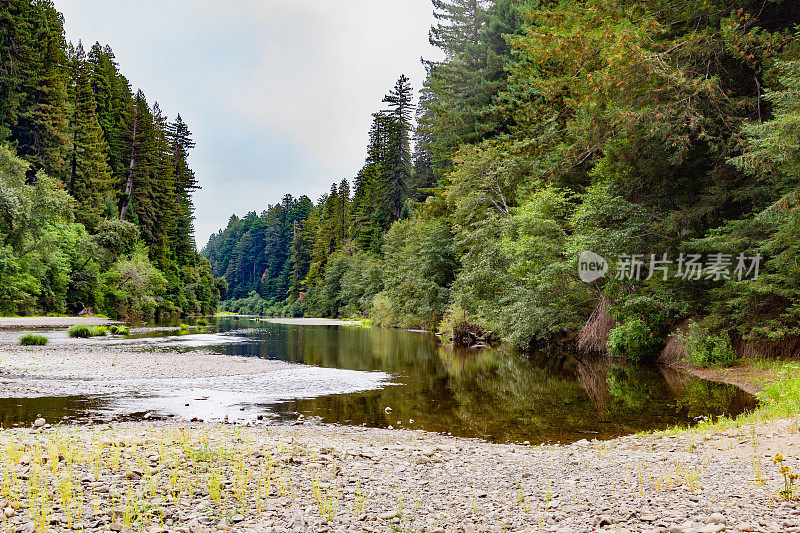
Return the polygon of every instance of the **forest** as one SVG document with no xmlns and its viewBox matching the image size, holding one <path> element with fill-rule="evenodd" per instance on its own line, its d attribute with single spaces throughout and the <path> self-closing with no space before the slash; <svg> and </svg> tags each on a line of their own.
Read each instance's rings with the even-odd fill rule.
<svg viewBox="0 0 800 533">
<path fill-rule="evenodd" d="M 195 145 L 189 128 L 179 114 L 173 120 L 164 115 L 156 102 L 149 103 L 142 89 L 134 92 L 116 61 L 111 47 L 96 43 L 87 50 L 82 43 L 66 43 L 63 18 L 50 0 L 5 0 L 0 3 L 0 281 L 0 315 L 98 313 L 114 318 L 139 319 L 157 315 L 179 315 L 215 312 L 224 284 L 213 278 L 209 262 L 197 252 L 193 234 L 192 194 L 199 186 L 187 159 Z"/>
<path fill-rule="evenodd" d="M 374 114 L 363 168 L 350 180 L 339 181 L 319 200 L 288 197 L 261 212 L 230 218 L 227 228 L 212 236 L 202 252 L 228 287 L 222 307 L 229 311 L 266 315 L 368 317 L 377 325 L 435 330 L 459 343 L 505 341 L 526 351 L 561 343 L 644 361 L 688 349 L 700 363 L 720 362 L 747 352 L 790 355 L 800 349 L 800 272 L 798 265 L 800 149 L 800 5 L 791 0 L 706 0 L 702 2 L 595 0 L 432 0 L 437 23 L 430 31 L 430 42 L 445 52 L 443 61 L 426 61 L 427 76 L 416 97 L 408 79 L 402 75 Z M 578 276 L 579 256 L 587 250 L 609 261 L 606 277 L 587 283 Z"/>
</svg>

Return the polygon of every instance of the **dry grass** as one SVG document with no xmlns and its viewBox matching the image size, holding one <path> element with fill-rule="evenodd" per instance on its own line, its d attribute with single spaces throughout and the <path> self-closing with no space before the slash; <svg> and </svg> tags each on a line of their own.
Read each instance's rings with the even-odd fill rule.
<svg viewBox="0 0 800 533">
<path fill-rule="evenodd" d="M 616 325 L 615 321 L 608 312 L 609 308 L 608 302 L 605 298 L 601 298 L 586 323 L 581 329 L 577 337 L 577 343 L 579 351 L 586 353 L 606 354 L 608 338 L 610 332 Z"/>
<path fill-rule="evenodd" d="M 687 318 L 681 322 L 678 326 L 672 329 L 668 337 L 664 347 L 658 356 L 658 361 L 667 364 L 673 364 L 685 360 L 687 354 L 683 339 L 683 335 L 688 331 L 690 324 L 696 320 L 696 318 Z"/>
</svg>

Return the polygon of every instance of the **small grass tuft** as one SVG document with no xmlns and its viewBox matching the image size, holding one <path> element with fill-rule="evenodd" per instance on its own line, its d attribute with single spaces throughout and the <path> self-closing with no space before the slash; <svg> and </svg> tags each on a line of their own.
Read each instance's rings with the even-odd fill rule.
<svg viewBox="0 0 800 533">
<path fill-rule="evenodd" d="M 88 338 L 92 336 L 92 332 L 89 326 L 83 325 L 72 325 L 68 331 L 68 335 L 73 338 Z"/>
<path fill-rule="evenodd" d="M 21 337 L 19 343 L 23 346 L 43 346 L 48 344 L 49 340 L 47 337 L 41 335 L 31 334 L 26 334 Z"/>
<path fill-rule="evenodd" d="M 107 327 L 103 326 L 93 326 L 90 328 L 91 334 L 91 336 L 105 336 L 109 333 Z"/>
</svg>

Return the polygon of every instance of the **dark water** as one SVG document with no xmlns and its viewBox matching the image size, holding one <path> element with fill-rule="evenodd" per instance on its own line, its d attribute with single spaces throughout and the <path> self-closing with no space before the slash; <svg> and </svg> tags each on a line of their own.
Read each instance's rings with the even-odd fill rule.
<svg viewBox="0 0 800 533">
<path fill-rule="evenodd" d="M 442 346 L 433 335 L 378 328 L 282 325 L 248 319 L 220 318 L 211 326 L 240 340 L 225 343 L 213 336 L 204 347 L 204 336 L 186 344 L 160 346 L 160 338 L 151 338 L 155 349 L 178 350 L 209 349 L 221 355 L 234 355 L 278 360 L 324 368 L 363 371 L 382 371 L 391 375 L 389 386 L 365 392 L 327 395 L 301 394 L 306 398 L 288 401 L 260 401 L 259 393 L 237 405 L 236 411 L 266 413 L 287 420 L 303 414 L 308 418 L 319 416 L 324 422 L 354 425 L 408 427 L 496 441 L 567 442 L 588 438 L 607 438 L 647 430 L 663 429 L 678 424 L 687 425 L 704 416 L 735 415 L 756 407 L 753 397 L 732 386 L 704 381 L 670 369 L 623 365 L 606 360 L 580 360 L 568 354 L 542 354 L 527 357 L 506 349 L 460 350 Z M 53 420 L 77 410 L 92 409 L 92 400 L 100 407 L 107 399 L 71 397 L 35 401 L 38 412 L 47 410 Z M 18 414 L 33 406 L 14 400 L 0 400 L 0 421 L 11 421 L 12 402 Z M 173 340 L 175 333 L 152 334 Z"/>
</svg>

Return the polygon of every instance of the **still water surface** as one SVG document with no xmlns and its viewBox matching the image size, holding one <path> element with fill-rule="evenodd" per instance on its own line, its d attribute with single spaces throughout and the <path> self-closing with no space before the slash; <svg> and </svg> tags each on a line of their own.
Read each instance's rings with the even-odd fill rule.
<svg viewBox="0 0 800 533">
<path fill-rule="evenodd" d="M 441 345 L 433 335 L 389 329 L 337 326 L 283 325 L 248 318 L 217 318 L 207 333 L 178 335 L 175 330 L 134 336 L 137 345 L 164 352 L 202 350 L 225 356 L 256 357 L 302 364 L 263 382 L 208 384 L 206 395 L 198 401 L 198 382 L 187 383 L 187 395 L 138 390 L 104 395 L 27 399 L 0 399 L 0 422 L 7 426 L 43 413 L 49 420 L 91 412 L 124 417 L 147 410 L 162 416 L 188 417 L 197 411 L 207 419 L 220 418 L 226 414 L 233 420 L 255 421 L 258 417 L 288 421 L 296 419 L 299 413 L 331 423 L 377 427 L 407 427 L 502 442 L 569 442 L 587 438 L 604 438 L 692 423 L 700 417 L 739 414 L 756 406 L 754 398 L 734 387 L 708 382 L 671 369 L 624 365 L 603 359 L 581 360 L 568 354 L 521 355 L 509 349 L 459 350 Z M 327 380 L 345 381 L 340 394 Z M 287 387 L 294 380 L 301 385 Z"/>
</svg>

